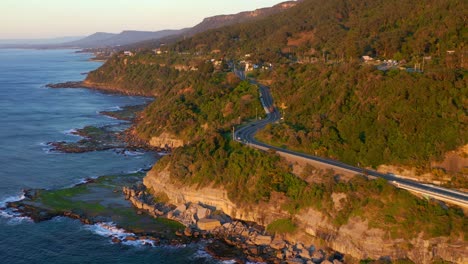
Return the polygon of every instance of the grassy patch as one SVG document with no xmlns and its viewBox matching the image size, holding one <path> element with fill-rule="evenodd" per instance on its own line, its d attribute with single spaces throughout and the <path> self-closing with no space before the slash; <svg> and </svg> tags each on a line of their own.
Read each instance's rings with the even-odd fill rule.
<svg viewBox="0 0 468 264">
<path fill-rule="evenodd" d="M 287 233 L 293 233 L 297 230 L 297 226 L 295 225 L 291 219 L 279 219 L 274 221 L 267 226 L 267 231 L 273 233 L 278 233 L 282 234 Z"/>
</svg>

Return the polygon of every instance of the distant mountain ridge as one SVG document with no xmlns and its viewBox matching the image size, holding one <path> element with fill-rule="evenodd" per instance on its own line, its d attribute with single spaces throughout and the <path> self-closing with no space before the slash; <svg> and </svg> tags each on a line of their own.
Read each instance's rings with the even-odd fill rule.
<svg viewBox="0 0 468 264">
<path fill-rule="evenodd" d="M 251 11 L 246 11 L 235 14 L 222 15 L 218 15 L 206 18 L 201 22 L 193 27 L 175 30 L 147 31 L 127 30 L 117 33 L 98 32 L 80 39 L 64 39 L 63 42 L 47 43 L 34 43 L 30 42 L 24 43 L 8 43 L 8 46 L 0 44 L 0 48 L 7 47 L 42 48 L 100 48 L 119 47 L 131 49 L 149 48 L 153 48 L 162 43 L 170 43 L 185 37 L 189 37 L 205 31 L 231 25 L 252 21 L 276 14 L 293 7 L 304 0 L 297 0 L 295 1 L 288 1 L 280 3 L 271 7 L 262 8 Z"/>
<path fill-rule="evenodd" d="M 222 15 L 218 15 L 206 18 L 201 22 L 193 27 L 185 29 L 178 34 L 166 37 L 152 39 L 150 40 L 132 43 L 126 48 L 131 49 L 139 49 L 154 48 L 158 46 L 162 43 L 169 43 L 174 42 L 184 37 L 191 37 L 197 34 L 210 30 L 232 25 L 253 21 L 264 18 L 268 16 L 277 14 L 293 7 L 294 7 L 305 0 L 298 0 L 294 1 L 286 1 L 273 6 L 257 9 L 253 11 L 246 11 L 235 14 Z"/>
<path fill-rule="evenodd" d="M 302 1 L 287 1 L 278 4 L 271 7 L 262 8 L 251 11 L 246 11 L 235 14 L 223 15 L 219 15 L 205 18 L 203 21 L 187 31 L 185 35 L 193 35 L 207 30 L 212 29 L 218 28 L 230 25 L 249 21 L 278 13 L 295 6 Z"/>
<path fill-rule="evenodd" d="M 179 30 L 164 30 L 152 32 L 153 31 L 137 31 L 131 30 L 123 31 L 119 34 L 100 32 L 95 33 L 89 36 L 82 39 L 66 43 L 62 43 L 62 45 L 67 46 L 72 46 L 82 48 L 87 48 L 110 47 L 117 46 L 126 45 L 137 42 L 153 39 L 157 39 L 173 35 L 182 33 L 185 29 Z"/>
<path fill-rule="evenodd" d="M 107 47 L 128 46 L 129 49 L 145 47 L 154 47 L 163 42 L 170 42 L 185 37 L 189 37 L 208 30 L 245 22 L 251 21 L 273 15 L 295 6 L 301 1 L 287 1 L 276 5 L 272 7 L 261 8 L 253 11 L 246 11 L 235 14 L 223 15 L 219 15 L 205 18 L 202 22 L 190 28 L 186 28 L 178 30 L 163 30 L 154 32 L 148 31 L 131 31 L 133 30 L 123 31 L 119 34 L 98 32 L 79 40 L 61 44 L 65 46 L 84 48 L 100 48 Z"/>
</svg>

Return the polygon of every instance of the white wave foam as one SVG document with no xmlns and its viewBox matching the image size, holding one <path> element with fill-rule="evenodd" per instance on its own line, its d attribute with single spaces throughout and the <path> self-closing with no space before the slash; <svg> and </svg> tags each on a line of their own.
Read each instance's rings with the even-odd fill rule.
<svg viewBox="0 0 468 264">
<path fill-rule="evenodd" d="M 105 111 L 118 111 L 123 110 L 122 107 L 118 106 L 113 106 L 105 109 L 107 110 Z"/>
<path fill-rule="evenodd" d="M 93 180 L 95 180 L 99 178 L 99 176 L 90 176 L 92 177 L 80 178 L 77 183 L 74 183 L 66 186 L 63 188 L 71 188 L 77 186 L 77 185 L 86 184 Z"/>
<path fill-rule="evenodd" d="M 125 155 L 132 156 L 140 156 L 145 154 L 144 152 L 134 151 L 126 150 L 122 153 Z"/>
<path fill-rule="evenodd" d="M 45 154 L 52 155 L 61 155 L 65 154 L 65 153 L 58 151 L 54 151 L 54 148 L 51 146 L 47 147 L 43 147 L 42 149 Z"/>
<path fill-rule="evenodd" d="M 119 119 L 108 115 L 104 115 L 106 118 L 114 120 L 119 120 Z M 95 113 L 100 114 L 100 112 L 98 111 Z"/>
<path fill-rule="evenodd" d="M 221 262 L 224 264 L 232 264 L 239 263 L 235 260 L 226 260 Z M 248 261 L 247 263 L 249 263 Z"/>
<path fill-rule="evenodd" d="M 137 238 L 135 234 L 127 231 L 123 229 L 116 227 L 115 223 L 111 222 L 102 222 L 104 223 L 99 223 L 92 225 L 85 226 L 86 228 L 96 234 L 104 237 L 108 237 L 112 239 L 116 238 L 120 240 L 122 244 L 132 246 L 156 246 L 153 240 L 145 239 L 141 239 Z M 133 240 L 129 240 L 130 237 Z"/>
<path fill-rule="evenodd" d="M 193 258 L 194 259 L 212 259 L 212 257 L 209 253 L 202 249 L 199 249 L 194 253 Z"/>
<path fill-rule="evenodd" d="M 124 174 L 133 174 L 143 172 L 145 172 L 149 169 L 145 168 L 140 168 L 140 169 L 128 171 L 125 171 Z"/>
<path fill-rule="evenodd" d="M 53 153 L 52 148 L 53 148 L 50 144 L 49 142 L 41 142 L 37 144 L 41 147 L 41 148 L 43 152 L 47 154 L 51 154 Z"/>
<path fill-rule="evenodd" d="M 13 202 L 19 201 L 25 199 L 25 196 L 23 191 L 21 194 L 7 197 L 1 200 L 0 201 L 0 208 L 4 208 L 8 202 Z"/>
<path fill-rule="evenodd" d="M 17 212 L 11 209 L 6 208 L 7 203 L 19 201 L 25 199 L 25 198 L 24 191 L 21 195 L 10 196 L 0 200 L 0 217 L 3 218 L 8 219 L 8 224 L 13 224 L 11 225 L 19 224 L 25 221 L 32 221 L 32 219 L 28 217 L 22 216 Z"/>
<path fill-rule="evenodd" d="M 71 135 L 75 136 L 77 135 L 73 133 L 77 133 L 77 130 L 75 129 L 68 129 L 70 130 L 65 130 L 61 132 L 67 135 Z"/>
</svg>

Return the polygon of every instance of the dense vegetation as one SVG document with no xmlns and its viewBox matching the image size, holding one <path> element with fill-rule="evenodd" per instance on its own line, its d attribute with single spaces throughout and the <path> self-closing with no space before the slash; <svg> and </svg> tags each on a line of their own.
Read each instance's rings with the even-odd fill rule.
<svg viewBox="0 0 468 264">
<path fill-rule="evenodd" d="M 324 183 L 308 183 L 294 175 L 287 163 L 273 153 L 265 153 L 245 147 L 228 139 L 230 127 L 255 116 L 255 110 L 261 108 L 256 87 L 240 80 L 233 74 L 215 70 L 209 59 L 215 54 L 241 61 L 248 52 L 252 61 L 275 63 L 272 71 L 256 75 L 261 79 L 273 81 L 271 87 L 278 106 L 284 113 L 284 122 L 266 128 L 259 137 L 275 144 L 331 157 L 362 166 L 374 166 L 384 163 L 421 165 L 466 142 L 468 135 L 466 115 L 467 85 L 461 56 L 468 31 L 463 17 L 464 1 L 431 0 L 427 1 L 341 0 L 305 0 L 296 7 L 269 18 L 209 31 L 165 47 L 168 55 L 159 56 L 140 54 L 134 57 L 115 57 L 87 78 L 91 81 L 122 87 L 131 91 L 140 91 L 158 98 L 143 113 L 136 125 L 138 136 L 147 139 L 167 131 L 191 143 L 159 161 L 155 169 L 169 169 L 172 179 L 184 184 L 221 186 L 227 190 L 231 200 L 240 204 L 268 201 L 274 192 L 282 193 L 288 200 L 284 207 L 293 215 L 305 208 L 312 207 L 325 213 L 336 226 L 343 226 L 354 216 L 368 220 L 370 226 L 382 228 L 392 237 L 412 238 L 422 231 L 426 237 L 459 236 L 468 223 L 462 212 L 454 209 L 446 209 L 435 203 L 417 198 L 382 181 L 356 177 L 349 182 L 337 181 L 333 174 L 323 175 Z M 420 63 L 421 56 L 431 56 L 424 73 L 409 73 L 396 68 L 383 72 L 356 61 L 362 55 Z M 341 209 L 337 209 L 331 197 L 334 192 L 346 194 Z M 179 64 L 198 69 L 193 71 L 176 69 Z M 455 55 L 448 55 L 447 50 L 453 50 Z"/>
<path fill-rule="evenodd" d="M 166 96 L 171 93 L 173 94 L 179 90 L 190 86 L 193 81 L 201 79 L 212 72 L 208 67 L 205 71 L 193 72 L 183 72 L 178 70 L 173 67 L 171 58 L 160 58 L 152 56 L 148 53 L 144 53 L 133 57 L 127 56 L 115 56 L 110 59 L 102 66 L 98 69 L 89 73 L 86 80 L 95 83 L 117 88 L 124 89 L 130 93 L 141 94 L 149 96 Z M 197 62 L 203 70 L 204 62 Z"/>
<path fill-rule="evenodd" d="M 249 60 L 260 63 L 272 61 L 275 65 L 274 72 L 260 76 L 273 82 L 272 88 L 278 105 L 285 103 L 286 123 L 267 128 L 261 138 L 277 145 L 282 145 L 303 151 L 340 159 L 346 162 L 367 166 L 375 166 L 386 163 L 426 166 L 430 160 L 440 159 L 444 153 L 466 143 L 467 138 L 466 103 L 467 89 L 465 63 L 462 59 L 468 32 L 463 12 L 465 6 L 463 1 L 432 0 L 423 2 L 413 1 L 356 0 L 350 1 L 334 0 L 328 1 L 306 0 L 291 9 L 279 14 L 249 23 L 245 23 L 208 31 L 178 42 L 168 48 L 172 53 L 182 52 L 209 54 L 215 50 L 221 50 L 228 58 L 245 59 L 243 54 L 250 54 Z M 401 61 L 403 66 L 410 68 L 416 63 L 425 63 L 425 72 L 413 74 L 395 69 L 385 72 L 376 70 L 371 67 L 363 67 L 356 61 L 363 55 L 384 59 L 395 59 Z"/>
<path fill-rule="evenodd" d="M 185 140 L 192 141 L 214 131 L 219 131 L 230 130 L 231 126 L 240 124 L 241 121 L 248 118 L 254 118 L 256 109 L 262 109 L 258 97 L 258 90 L 256 86 L 252 85 L 245 81 L 241 82 L 231 73 L 227 74 L 223 73 L 216 73 L 205 78 L 200 78 L 195 80 L 191 85 L 172 96 L 168 96 L 154 102 L 144 111 L 144 122 L 140 122 L 136 127 L 139 134 L 144 138 L 148 138 L 152 135 L 157 135 L 162 131 L 167 131 Z"/>
<path fill-rule="evenodd" d="M 330 59 L 350 60 L 365 55 L 383 57 L 387 59 L 407 60 L 420 59 L 423 54 L 445 57 L 445 50 L 462 50 L 468 33 L 464 11 L 466 7 L 464 1 L 458 0 L 451 1 L 441 0 L 417 1 L 353 0 L 349 1 L 339 0 L 306 0 L 291 9 L 268 18 L 249 23 L 245 23 L 208 31 L 177 43 L 173 47 L 173 51 L 186 51 L 209 52 L 218 48 L 228 54 L 240 54 L 251 53 L 260 60 L 277 61 L 283 58 L 298 58 L 310 56 L 321 57 L 325 55 Z"/>
<path fill-rule="evenodd" d="M 267 229 L 268 232 L 273 233 L 278 233 L 282 234 L 287 233 L 293 233 L 297 230 L 297 226 L 295 225 L 291 219 L 278 219 L 269 224 L 266 229 Z"/>
<path fill-rule="evenodd" d="M 466 99 L 468 88 L 465 78 L 466 72 L 451 70 L 421 74 L 413 74 L 397 70 L 382 72 L 370 66 L 309 64 L 279 68 L 270 77 L 275 80 L 271 86 L 278 105 L 284 107 L 284 123 L 270 126 L 263 130 L 259 137 L 280 146 L 283 145 L 306 152 L 333 157 L 348 163 L 366 166 L 375 166 L 384 163 L 423 165 L 432 159 L 441 157 L 445 152 L 465 143 L 468 136 L 468 123 L 466 119 Z"/>
<path fill-rule="evenodd" d="M 244 147 L 238 143 L 216 134 L 209 136 L 195 144 L 174 150 L 172 154 L 159 161 L 155 166 L 155 170 L 168 169 L 173 180 L 183 184 L 199 186 L 213 185 L 226 189 L 231 200 L 238 204 L 250 204 L 262 201 L 269 201 L 273 192 L 283 193 L 287 200 L 283 206 L 293 216 L 303 209 L 311 207 L 319 210 L 327 216 L 332 223 L 339 227 L 347 223 L 351 217 L 359 217 L 369 222 L 369 226 L 384 229 L 391 238 L 414 238 L 422 231 L 425 237 L 451 236 L 458 237 L 464 234 L 463 229 L 468 224 L 468 220 L 461 210 L 451 209 L 445 209 L 436 203 L 417 198 L 408 192 L 397 188 L 389 184 L 383 179 L 369 180 L 361 176 L 356 176 L 349 182 L 340 181 L 331 173 L 323 175 L 324 183 L 309 183 L 292 174 L 290 166 L 283 160 L 273 153 L 263 153 L 257 150 Z M 278 229 L 278 222 L 269 228 L 274 232 L 291 232 L 295 230 L 294 222 L 284 219 L 279 222 L 289 222 L 283 229 Z M 332 198 L 332 193 L 342 193 L 346 195 L 345 199 L 341 201 L 341 208 L 337 209 Z"/>
<path fill-rule="evenodd" d="M 109 61 L 104 66 L 89 74 L 88 80 L 97 83 L 103 83 L 124 89 L 128 91 L 137 93 L 142 92 L 148 95 L 158 95 L 157 99 L 145 109 L 136 126 L 136 131 L 141 138 L 146 139 L 159 135 L 165 131 L 188 141 L 193 141 L 208 132 L 230 130 L 231 126 L 240 124 L 243 120 L 255 117 L 257 109 L 261 109 L 257 87 L 246 81 L 242 81 L 232 73 L 228 73 L 221 71 L 215 71 L 212 63 L 201 60 L 191 60 L 168 56 L 162 58 L 143 54 L 135 57 L 116 57 Z M 199 70 L 193 71 L 175 70 L 174 65 L 179 63 L 193 63 Z"/>
</svg>

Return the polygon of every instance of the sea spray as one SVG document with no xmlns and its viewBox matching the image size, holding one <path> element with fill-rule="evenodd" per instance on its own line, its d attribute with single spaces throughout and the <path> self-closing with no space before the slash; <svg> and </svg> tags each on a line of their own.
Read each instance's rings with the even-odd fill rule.
<svg viewBox="0 0 468 264">
<path fill-rule="evenodd" d="M 11 202 L 16 202 L 25 199 L 25 195 L 24 192 L 22 193 L 17 195 L 11 196 L 1 199 L 0 200 L 0 218 L 3 218 L 8 219 L 7 223 L 10 224 L 19 224 L 25 221 L 32 222 L 32 219 L 28 217 L 23 216 L 19 213 L 10 208 L 6 208 L 7 204 Z"/>
</svg>

